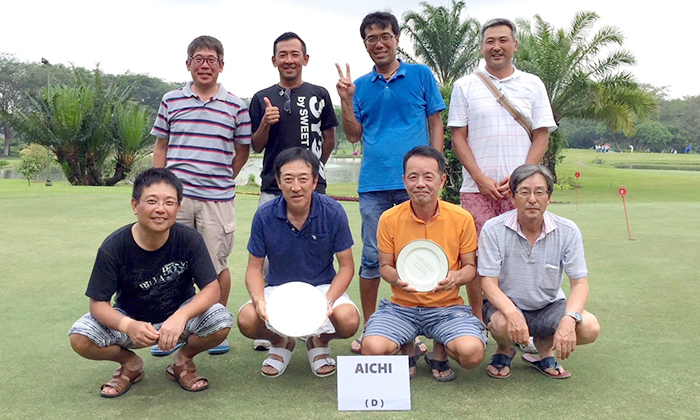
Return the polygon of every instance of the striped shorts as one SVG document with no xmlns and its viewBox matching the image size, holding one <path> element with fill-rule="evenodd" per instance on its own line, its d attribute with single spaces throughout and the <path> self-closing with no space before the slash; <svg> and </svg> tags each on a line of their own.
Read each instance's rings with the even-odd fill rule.
<svg viewBox="0 0 700 420">
<path fill-rule="evenodd" d="M 225 328 L 231 328 L 233 325 L 233 316 L 227 308 L 219 303 L 218 302 L 201 314 L 188 320 L 178 342 L 186 342 L 190 335 L 194 334 L 201 338 L 209 336 Z M 110 329 L 101 324 L 88 313 L 73 324 L 68 334 L 79 334 L 87 337 L 100 347 L 105 347 L 116 344 L 122 347 L 132 349 L 140 347 L 135 345 L 127 334 L 119 331 Z M 158 323 L 153 325 L 156 330 L 161 329 L 162 323 Z M 118 308 L 115 309 L 126 316 L 126 313 Z M 188 299 L 183 305 L 189 303 Z"/>
<path fill-rule="evenodd" d="M 416 336 L 420 335 L 437 340 L 439 342 L 446 344 L 452 340 L 464 336 L 471 336 L 479 338 L 485 344 L 483 333 L 485 326 L 479 319 L 472 315 L 471 307 L 463 305 L 433 308 L 419 307 L 405 307 L 382 299 L 377 310 L 370 318 L 366 324 L 363 336 L 377 335 L 388 339 L 400 346 L 412 341 Z"/>
</svg>

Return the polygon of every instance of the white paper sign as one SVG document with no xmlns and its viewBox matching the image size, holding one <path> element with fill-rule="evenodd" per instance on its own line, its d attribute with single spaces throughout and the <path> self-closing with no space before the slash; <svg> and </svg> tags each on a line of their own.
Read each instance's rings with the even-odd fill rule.
<svg viewBox="0 0 700 420">
<path fill-rule="evenodd" d="M 408 358 L 404 354 L 394 356 L 337 356 L 337 365 L 338 410 L 353 410 L 357 411 L 378 410 L 411 410 L 410 382 L 408 368 Z"/>
</svg>

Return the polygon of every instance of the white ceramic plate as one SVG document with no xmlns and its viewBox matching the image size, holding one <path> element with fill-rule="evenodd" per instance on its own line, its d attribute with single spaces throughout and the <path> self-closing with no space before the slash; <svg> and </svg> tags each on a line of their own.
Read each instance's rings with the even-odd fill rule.
<svg viewBox="0 0 700 420">
<path fill-rule="evenodd" d="M 266 302 L 266 309 L 270 326 L 280 334 L 291 337 L 302 337 L 314 334 L 322 325 L 326 319 L 327 307 L 326 297 L 320 291 L 310 284 L 301 282 L 290 282 L 279 286 L 272 292 Z"/>
<path fill-rule="evenodd" d="M 398 274 L 400 279 L 407 282 L 419 292 L 425 292 L 430 291 L 436 287 L 437 283 L 444 279 L 447 275 L 449 271 L 449 262 L 447 256 L 442 248 L 436 242 L 421 239 L 412 241 L 405 245 L 399 253 L 396 263 Z"/>
</svg>

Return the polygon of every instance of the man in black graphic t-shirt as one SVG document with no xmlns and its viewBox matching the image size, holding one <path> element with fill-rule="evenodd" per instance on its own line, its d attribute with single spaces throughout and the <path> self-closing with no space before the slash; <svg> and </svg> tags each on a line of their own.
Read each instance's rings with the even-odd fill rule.
<svg viewBox="0 0 700 420">
<path fill-rule="evenodd" d="M 143 378 L 143 360 L 130 349 L 157 345 L 164 350 L 171 350 L 180 343 L 184 343 L 174 356 L 174 363 L 166 368 L 166 375 L 177 382 L 184 390 L 195 392 L 208 388 L 208 380 L 198 375 L 193 360 L 194 356 L 215 346 L 225 339 L 232 325 L 232 314 L 218 302 L 220 291 L 216 273 L 201 235 L 194 229 L 175 223 L 182 198 L 182 183 L 168 169 L 151 168 L 138 176 L 134 184 L 131 205 L 138 222 L 118 229 L 105 240 L 99 249 L 86 293 L 90 300 L 90 311 L 74 324 L 70 330 L 70 342 L 75 352 L 88 359 L 113 361 L 121 364 L 110 381 L 101 387 L 101 396 L 109 398 L 117 397 L 128 391 L 132 385 Z M 195 294 L 195 283 L 201 292 Z M 114 307 L 110 302 L 115 295 Z"/>
<path fill-rule="evenodd" d="M 280 79 L 278 83 L 255 94 L 249 108 L 252 125 L 252 145 L 255 152 L 265 151 L 263 162 L 260 205 L 280 195 L 281 191 L 276 182 L 273 170 L 273 164 L 276 157 L 282 150 L 293 147 L 301 147 L 311 150 L 319 159 L 321 163 L 317 192 L 325 193 L 326 184 L 325 165 L 335 146 L 335 128 L 338 124 L 330 96 L 325 88 L 304 82 L 302 78 L 302 70 L 309 60 L 304 41 L 296 33 L 288 32 L 278 37 L 273 44 L 272 64 L 279 70 Z"/>
</svg>

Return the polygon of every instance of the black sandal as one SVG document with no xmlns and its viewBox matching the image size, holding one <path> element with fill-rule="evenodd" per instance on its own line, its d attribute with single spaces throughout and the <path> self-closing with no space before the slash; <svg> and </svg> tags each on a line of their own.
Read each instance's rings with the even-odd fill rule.
<svg viewBox="0 0 700 420">
<path fill-rule="evenodd" d="M 441 373 L 451 370 L 451 374 L 444 376 L 437 376 L 437 377 L 433 374 L 434 379 L 439 382 L 448 382 L 454 380 L 456 376 L 455 372 L 452 370 L 448 360 L 439 361 L 432 358 L 433 354 L 429 352 L 424 355 L 426 362 L 431 369 L 431 374 L 433 369 Z"/>
</svg>

